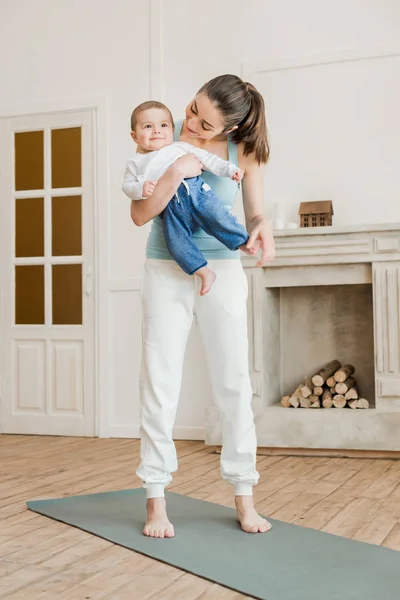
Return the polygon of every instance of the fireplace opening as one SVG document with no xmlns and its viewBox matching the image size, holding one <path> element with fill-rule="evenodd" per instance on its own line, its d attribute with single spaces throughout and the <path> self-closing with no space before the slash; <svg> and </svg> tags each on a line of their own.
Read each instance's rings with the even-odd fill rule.
<svg viewBox="0 0 400 600">
<path fill-rule="evenodd" d="M 267 404 L 278 404 L 282 396 L 292 394 L 305 377 L 314 375 L 327 363 L 335 359 L 339 360 L 342 365 L 351 364 L 356 368 L 354 373 L 360 397 L 367 398 L 370 407 L 375 408 L 374 352 L 373 321 L 373 300 L 371 284 L 339 285 L 291 287 L 267 289 L 268 303 L 265 309 L 272 308 L 272 316 L 268 319 L 269 325 L 264 338 L 266 356 L 272 359 L 267 361 L 264 383 L 268 391 L 265 398 Z M 273 338 L 277 343 L 273 348 Z M 275 325 L 271 322 L 275 317 Z"/>
</svg>

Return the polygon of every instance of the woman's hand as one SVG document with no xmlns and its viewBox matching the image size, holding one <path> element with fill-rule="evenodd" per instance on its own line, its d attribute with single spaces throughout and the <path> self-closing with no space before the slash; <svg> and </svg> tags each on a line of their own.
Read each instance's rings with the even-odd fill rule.
<svg viewBox="0 0 400 600">
<path fill-rule="evenodd" d="M 194 154 L 190 153 L 183 156 L 176 160 L 170 168 L 172 169 L 180 175 L 182 179 L 194 177 L 201 175 L 203 167 L 201 162 L 198 157 Z"/>
<path fill-rule="evenodd" d="M 174 162 L 161 177 L 151 195 L 147 199 L 131 201 L 131 217 L 134 223 L 138 226 L 142 226 L 158 215 L 165 209 L 169 202 L 176 192 L 184 178 L 193 177 L 201 174 L 202 170 L 202 162 L 193 154 L 187 154 Z"/>
<path fill-rule="evenodd" d="M 256 266 L 263 266 L 275 258 L 275 244 L 271 224 L 264 215 L 256 218 L 251 222 L 249 229 L 250 237 L 245 247 L 251 252 L 256 251 L 261 247 L 261 257 Z"/>
</svg>

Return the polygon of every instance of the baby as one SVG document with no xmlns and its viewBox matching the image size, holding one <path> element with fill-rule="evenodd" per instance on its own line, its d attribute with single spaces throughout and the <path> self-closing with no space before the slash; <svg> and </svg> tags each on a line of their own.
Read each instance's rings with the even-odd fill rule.
<svg viewBox="0 0 400 600">
<path fill-rule="evenodd" d="M 192 235 L 200 228 L 220 241 L 230 250 L 240 249 L 249 254 L 254 253 L 244 247 L 250 237 L 245 229 L 213 193 L 209 185 L 200 177 L 194 177 L 182 181 L 176 193 L 160 216 L 163 221 L 163 230 L 168 250 L 175 261 L 187 274 L 199 276 L 202 282 L 200 295 L 207 294 L 214 282 L 217 275 L 209 268 L 205 258 L 192 239 Z M 174 123 L 171 113 L 165 105 L 157 102 L 145 102 L 133 110 L 131 119 L 132 139 L 137 143 L 137 153 L 133 159 L 127 161 L 124 182 L 122 188 L 126 195 L 133 200 L 145 199 L 153 193 L 159 179 L 176 160 L 187 153 L 193 153 L 200 159 L 205 169 L 219 176 L 229 177 L 239 183 L 243 177 L 243 172 L 234 164 L 204 150 L 184 142 L 173 142 Z"/>
</svg>

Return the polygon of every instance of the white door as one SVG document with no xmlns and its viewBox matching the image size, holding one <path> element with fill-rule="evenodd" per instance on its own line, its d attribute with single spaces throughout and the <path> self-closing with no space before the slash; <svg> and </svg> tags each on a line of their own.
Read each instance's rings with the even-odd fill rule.
<svg viewBox="0 0 400 600">
<path fill-rule="evenodd" d="M 91 110 L 20 117 L 0 121 L 0 214 L 1 350 L 1 429 L 3 433 L 89 436 L 95 435 L 94 383 L 94 255 L 93 116 Z"/>
</svg>

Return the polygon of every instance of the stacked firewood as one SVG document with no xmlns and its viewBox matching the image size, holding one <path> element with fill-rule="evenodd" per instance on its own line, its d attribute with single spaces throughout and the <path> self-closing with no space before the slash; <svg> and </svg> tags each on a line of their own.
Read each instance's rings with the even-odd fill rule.
<svg viewBox="0 0 400 600">
<path fill-rule="evenodd" d="M 352 409 L 364 409 L 369 408 L 369 401 L 360 396 L 356 380 L 354 376 L 355 369 L 353 365 L 349 364 L 342 366 L 339 360 L 333 360 L 325 365 L 319 372 L 304 379 L 291 395 L 284 396 L 281 400 L 282 407 L 305 408 L 341 408 L 348 407 Z"/>
</svg>

